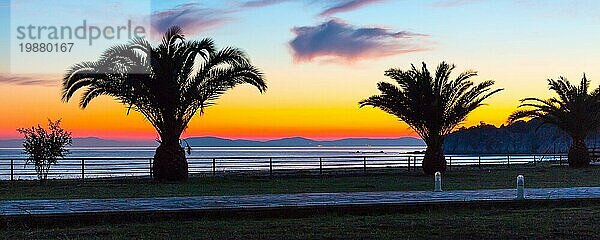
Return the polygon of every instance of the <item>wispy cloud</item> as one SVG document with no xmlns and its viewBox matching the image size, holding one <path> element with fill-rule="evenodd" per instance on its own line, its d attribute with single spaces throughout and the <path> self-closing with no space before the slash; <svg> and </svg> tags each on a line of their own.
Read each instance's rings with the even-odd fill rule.
<svg viewBox="0 0 600 240">
<path fill-rule="evenodd" d="M 345 0 L 327 8 L 322 12 L 318 15 L 323 16 L 331 16 L 338 13 L 351 11 L 368 5 L 371 4 L 386 1 L 384 0 Z"/>
<path fill-rule="evenodd" d="M 12 74 L 2 73 L 0 75 L 0 84 L 10 85 L 25 86 L 47 86 L 45 87 L 54 86 L 58 86 L 60 82 L 60 77 L 57 76 L 39 75 Z"/>
<path fill-rule="evenodd" d="M 234 14 L 246 9 L 264 7 L 288 1 L 291 0 L 255 0 L 251 1 L 246 1 L 227 8 L 208 8 L 196 2 L 178 5 L 170 9 L 153 12 L 150 17 L 153 33 L 158 36 L 162 35 L 169 27 L 176 25 L 182 27 L 186 33 L 192 35 L 204 32 L 211 29 L 221 26 L 233 20 L 234 18 Z"/>
<path fill-rule="evenodd" d="M 322 17 L 329 17 L 339 13 L 352 11 L 371 4 L 387 1 L 388 0 L 337 0 L 327 1 L 303 0 L 252 0 L 248 1 L 243 1 L 226 8 L 208 8 L 196 2 L 178 5 L 170 9 L 155 12 L 150 15 L 153 34 L 160 35 L 170 27 L 176 25 L 181 26 L 187 34 L 194 35 L 223 25 L 233 20 L 236 13 L 254 8 L 266 7 L 286 2 L 294 2 L 306 4 L 317 4 L 324 8 L 318 15 Z"/>
<path fill-rule="evenodd" d="M 189 3 L 187 4 L 179 5 L 171 9 L 154 12 L 150 17 L 153 33 L 158 33 L 159 35 L 164 32 L 170 27 L 176 25 L 181 27 L 189 34 L 193 35 L 221 25 L 231 20 L 230 11 L 215 9 L 204 8 L 199 3 Z"/>
<path fill-rule="evenodd" d="M 246 8 L 264 7 L 273 5 L 285 2 L 289 2 L 291 0 L 255 0 L 251 1 L 248 1 L 241 4 L 241 7 Z"/>
<path fill-rule="evenodd" d="M 388 29 L 377 27 L 355 27 L 339 20 L 334 19 L 315 26 L 296 27 L 291 30 L 296 36 L 289 44 L 292 50 L 295 61 L 300 62 L 310 61 L 320 58 L 333 61 L 344 62 L 353 62 L 368 59 L 373 59 L 419 51 L 427 50 L 428 48 L 416 41 L 428 36 L 427 35 L 403 31 L 396 32 Z"/>
<path fill-rule="evenodd" d="M 458 7 L 469 4 L 483 1 L 481 0 L 440 0 L 432 4 L 435 7 L 443 8 Z"/>
</svg>

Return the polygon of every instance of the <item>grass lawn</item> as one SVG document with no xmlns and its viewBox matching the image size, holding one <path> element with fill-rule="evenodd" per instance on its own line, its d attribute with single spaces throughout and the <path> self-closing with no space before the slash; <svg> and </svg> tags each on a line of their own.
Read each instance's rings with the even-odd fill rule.
<svg viewBox="0 0 600 240">
<path fill-rule="evenodd" d="M 54 228 L 37 228 L 31 229 L 23 227 L 7 229 L 0 236 L 6 239 L 211 239 L 369 239 L 531 239 L 594 239 L 600 236 L 600 203 L 592 204 L 582 207 L 560 207 L 552 208 L 534 207 L 529 209 L 453 209 L 405 214 L 397 213 L 392 214 L 359 216 L 355 215 L 327 215 L 304 218 L 269 219 L 239 219 L 170 221 L 145 223 L 115 224 L 102 224 L 90 226 L 73 226 Z"/>
<path fill-rule="evenodd" d="M 261 176 L 235 176 L 203 177 L 193 178 L 185 183 L 155 183 L 147 179 L 79 180 L 52 180 L 44 184 L 33 181 L 0 182 L 0 200 L 27 199 L 101 198 L 153 197 L 207 195 L 231 195 L 314 192 L 394 191 L 433 190 L 433 178 L 418 172 L 394 171 L 381 171 L 367 175 L 325 176 L 277 176 L 272 178 Z M 525 176 L 526 186 L 531 188 L 554 187 L 600 186 L 600 165 L 583 169 L 574 169 L 564 166 L 545 166 L 534 168 L 479 170 L 454 170 L 446 173 L 443 179 L 443 186 L 444 190 L 465 189 L 479 189 L 514 188 L 516 175 L 521 174 Z"/>
</svg>

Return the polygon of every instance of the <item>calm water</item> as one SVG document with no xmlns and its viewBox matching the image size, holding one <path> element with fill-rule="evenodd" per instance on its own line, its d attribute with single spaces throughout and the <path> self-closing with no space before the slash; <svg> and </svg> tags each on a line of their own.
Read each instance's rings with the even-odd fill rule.
<svg viewBox="0 0 600 240">
<path fill-rule="evenodd" d="M 351 162 L 346 159 L 329 159 L 330 163 L 325 163 L 326 167 L 360 167 L 360 156 L 397 156 L 405 153 L 424 150 L 422 146 L 400 146 L 396 147 L 193 147 L 189 158 L 200 157 L 277 157 L 276 161 L 282 161 L 274 164 L 276 170 L 287 169 L 319 168 L 318 157 L 337 156 L 359 156 Z M 98 148 L 71 148 L 68 158 L 76 160 L 59 160 L 58 164 L 52 167 L 50 173 L 50 178 L 76 178 L 81 177 L 81 161 L 76 158 L 116 158 L 112 160 L 85 160 L 85 177 L 133 176 L 148 175 L 150 166 L 149 162 L 155 151 L 155 147 L 100 147 Z M 220 159 L 216 164 L 216 171 L 265 170 L 269 170 L 269 164 L 266 159 Z M 23 159 L 27 158 L 22 149 L 14 148 L 0 148 L 0 165 L 0 179 L 10 179 L 10 159 Z M 14 160 L 13 171 L 16 179 L 31 179 L 36 177 L 35 172 L 32 165 L 24 165 L 24 160 Z M 211 159 L 205 160 L 189 160 L 190 171 L 195 172 L 212 171 L 213 165 Z M 317 162 L 304 162 L 299 167 L 292 161 L 307 160 Z M 124 157 L 131 158 L 141 158 L 134 160 L 117 160 Z M 303 157 L 303 159 L 294 159 L 285 157 Z M 102 165 L 108 163 L 114 164 L 110 166 Z"/>
<path fill-rule="evenodd" d="M 363 154 L 374 155 L 385 155 L 411 152 L 425 150 L 424 146 L 400 146 L 396 147 L 193 147 L 190 157 L 220 157 L 243 156 L 331 156 L 333 155 L 338 156 Z M 97 148 L 71 148 L 68 158 L 89 157 L 131 157 L 150 158 L 154 155 L 155 147 L 101 147 Z M 26 158 L 21 149 L 15 148 L 0 148 L 0 158 Z"/>
<path fill-rule="evenodd" d="M 214 170 L 218 172 L 253 170 L 269 170 L 270 166 L 269 159 L 257 157 L 272 157 L 273 170 L 306 169 L 319 169 L 321 164 L 324 169 L 353 167 L 362 168 L 364 156 L 379 156 L 377 157 L 367 158 L 367 167 L 406 167 L 408 156 L 402 154 L 425 150 L 425 146 L 400 146 L 396 147 L 193 147 L 188 159 L 190 172 L 210 172 Z M 108 147 L 106 148 L 72 148 L 68 156 L 69 160 L 59 160 L 59 163 L 51 168 L 50 178 L 81 178 L 82 161 L 77 158 L 85 158 L 85 177 L 146 176 L 150 174 L 150 163 L 155 151 L 155 147 Z M 32 165 L 23 165 L 26 157 L 21 149 L 13 148 L 0 148 L 0 173 L 0 180 L 10 179 L 11 167 L 9 159 L 14 159 L 13 171 L 15 179 L 36 179 L 35 171 Z M 532 156 L 476 156 L 449 156 L 452 165 L 477 164 L 511 164 L 533 162 L 534 158 L 538 161 L 558 160 L 559 159 L 547 156 L 543 158 Z M 214 165 L 212 158 L 229 158 L 227 159 L 216 159 Z M 189 159 L 194 157 L 209 158 L 207 159 Z M 319 163 L 319 157 L 324 157 L 323 162 Z M 235 157 L 244 157 L 247 159 L 235 159 Z M 136 159 L 118 159 L 123 157 Z"/>
</svg>

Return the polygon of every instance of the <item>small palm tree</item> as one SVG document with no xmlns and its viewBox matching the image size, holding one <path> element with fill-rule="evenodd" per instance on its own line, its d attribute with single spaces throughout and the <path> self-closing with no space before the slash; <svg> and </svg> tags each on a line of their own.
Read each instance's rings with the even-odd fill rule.
<svg viewBox="0 0 600 240">
<path fill-rule="evenodd" d="M 474 85 L 470 78 L 477 75 L 477 71 L 467 71 L 460 74 L 452 81 L 449 76 L 456 66 L 442 62 L 437 68 L 435 75 L 431 74 L 424 62 L 420 70 L 413 65 L 411 70 L 405 71 L 398 69 L 390 69 L 385 72 L 385 76 L 389 77 L 396 81 L 399 86 L 385 82 L 378 82 L 378 88 L 382 93 L 359 102 L 361 107 L 368 106 L 376 107 L 388 113 L 396 116 L 410 126 L 425 142 L 427 146 L 422 166 L 425 173 L 431 175 L 438 171 L 444 172 L 446 168 L 446 162 L 443 150 L 444 139 L 456 126 L 463 122 L 469 113 L 482 105 L 483 100 L 503 89 L 491 89 L 494 82 L 490 80 Z"/>
<path fill-rule="evenodd" d="M 250 84 L 256 87 L 262 94 L 267 88 L 262 72 L 252 64 L 244 52 L 236 48 L 228 47 L 220 50 L 216 49 L 211 39 L 203 39 L 199 41 L 186 41 L 180 27 L 172 27 L 164 35 L 161 43 L 154 47 L 144 39 L 136 39 L 127 44 L 115 46 L 105 51 L 97 61 L 80 63 L 73 66 L 66 72 L 63 81 L 63 101 L 69 101 L 75 92 L 81 89 L 85 89 L 79 105 L 84 108 L 95 98 L 102 95 L 109 95 L 129 107 L 127 112 L 133 109 L 143 114 L 156 130 L 160 138 L 160 144 L 156 151 L 152 170 L 154 178 L 161 181 L 176 181 L 188 179 L 188 169 L 184 151 L 180 143 L 180 136 L 196 113 L 202 114 L 207 106 L 211 105 L 226 91 L 240 84 Z"/>
<path fill-rule="evenodd" d="M 572 142 L 568 152 L 568 159 L 570 167 L 582 167 L 590 165 L 590 156 L 585 141 L 586 137 L 592 132 L 596 131 L 600 125 L 600 87 L 589 93 L 589 82 L 584 74 L 579 86 L 572 85 L 566 78 L 560 77 L 558 80 L 548 79 L 549 89 L 555 92 L 559 96 L 545 100 L 537 98 L 523 98 L 519 107 L 531 107 L 528 109 L 515 111 L 509 118 L 510 123 L 526 118 L 537 118 L 541 120 L 543 124 L 553 124 L 563 131 L 571 136 Z"/>
</svg>

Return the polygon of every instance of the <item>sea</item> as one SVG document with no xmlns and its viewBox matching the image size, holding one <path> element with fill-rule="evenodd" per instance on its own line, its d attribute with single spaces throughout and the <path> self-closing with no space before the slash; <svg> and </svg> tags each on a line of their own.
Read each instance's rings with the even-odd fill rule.
<svg viewBox="0 0 600 240">
<path fill-rule="evenodd" d="M 360 154 L 380 155 L 406 153 L 425 150 L 425 146 L 414 146 L 370 147 L 362 146 L 360 147 L 192 147 L 188 157 L 237 157 L 270 156 L 280 157 L 289 156 L 304 156 L 308 157 L 331 156 L 344 156 Z M 119 158 L 123 157 L 130 158 L 134 157 L 145 158 L 149 158 L 153 157 L 156 147 L 77 147 L 69 149 L 69 158 L 87 158 L 91 157 L 112 158 L 110 157 Z M 25 158 L 27 157 L 21 148 L 0 148 L 0 159 L 11 158 Z"/>
<path fill-rule="evenodd" d="M 344 168 L 407 167 L 421 161 L 425 146 L 384 146 L 330 147 L 192 147 L 187 157 L 191 173 L 223 173 L 250 170 L 278 171 L 283 170 L 330 169 Z M 70 147 L 67 159 L 60 159 L 57 164 L 51 167 L 49 178 L 90 178 L 136 176 L 150 176 L 151 161 L 156 147 Z M 37 179 L 34 166 L 25 162 L 26 156 L 21 148 L 0 148 L 0 180 Z M 454 156 L 453 165 L 476 164 L 504 164 L 527 163 L 536 160 L 535 156 L 505 156 Z M 538 156 L 537 161 L 556 160 L 556 157 Z"/>
</svg>

